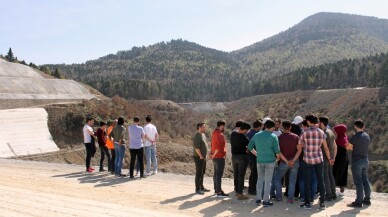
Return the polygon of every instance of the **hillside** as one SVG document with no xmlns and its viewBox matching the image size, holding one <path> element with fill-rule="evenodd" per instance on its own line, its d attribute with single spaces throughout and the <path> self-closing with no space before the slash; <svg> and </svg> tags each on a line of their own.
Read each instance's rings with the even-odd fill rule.
<svg viewBox="0 0 388 217">
<path fill-rule="evenodd" d="M 163 42 L 147 47 L 135 47 L 128 51 L 123 51 L 81 64 L 63 65 L 46 65 L 53 70 L 57 68 L 61 70 L 65 76 L 87 84 L 97 89 L 106 95 L 111 97 L 117 94 L 127 99 L 166 99 L 181 102 L 204 101 L 228 101 L 257 94 L 256 84 L 264 79 L 285 74 L 303 67 L 313 66 L 345 59 L 362 57 L 388 51 L 388 20 L 362 16 L 336 13 L 319 13 L 307 18 L 298 24 L 281 33 L 242 49 L 229 53 L 207 48 L 194 43 L 182 40 L 173 40 L 169 42 Z"/>
</svg>

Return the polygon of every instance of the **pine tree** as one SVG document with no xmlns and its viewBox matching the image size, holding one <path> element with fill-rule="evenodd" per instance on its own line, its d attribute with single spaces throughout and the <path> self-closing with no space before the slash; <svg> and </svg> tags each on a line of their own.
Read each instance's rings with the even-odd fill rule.
<svg viewBox="0 0 388 217">
<path fill-rule="evenodd" d="M 53 74 L 54 77 L 60 79 L 64 79 L 64 77 L 61 71 L 57 68 L 56 68 Z"/>
<path fill-rule="evenodd" d="M 9 62 L 13 62 L 17 59 L 16 58 L 13 53 L 11 48 L 10 47 L 8 53 L 5 57 L 7 61 L 8 60 Z"/>
</svg>

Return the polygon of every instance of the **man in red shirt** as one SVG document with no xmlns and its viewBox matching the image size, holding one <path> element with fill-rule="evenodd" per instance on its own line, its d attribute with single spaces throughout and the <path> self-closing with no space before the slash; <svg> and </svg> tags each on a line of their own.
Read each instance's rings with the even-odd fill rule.
<svg viewBox="0 0 388 217">
<path fill-rule="evenodd" d="M 225 138 L 223 133 L 224 131 L 225 126 L 225 122 L 223 121 L 218 121 L 217 124 L 217 128 L 213 131 L 212 136 L 211 149 L 210 158 L 212 159 L 214 167 L 214 175 L 213 177 L 215 193 L 217 194 L 217 197 L 228 197 L 229 195 L 224 193 L 221 187 L 221 183 L 224 170 L 225 166 L 226 146 Z"/>
</svg>

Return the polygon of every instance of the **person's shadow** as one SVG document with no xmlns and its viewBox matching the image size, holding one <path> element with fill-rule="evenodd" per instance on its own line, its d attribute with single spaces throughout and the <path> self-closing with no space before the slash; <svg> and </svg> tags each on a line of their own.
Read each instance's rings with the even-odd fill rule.
<svg viewBox="0 0 388 217">
<path fill-rule="evenodd" d="M 194 196 L 195 194 L 196 196 L 196 193 L 193 193 L 186 195 L 173 198 L 168 199 L 161 202 L 159 203 L 162 205 L 172 203 L 174 203 L 179 201 L 183 201 L 188 199 Z"/>
</svg>

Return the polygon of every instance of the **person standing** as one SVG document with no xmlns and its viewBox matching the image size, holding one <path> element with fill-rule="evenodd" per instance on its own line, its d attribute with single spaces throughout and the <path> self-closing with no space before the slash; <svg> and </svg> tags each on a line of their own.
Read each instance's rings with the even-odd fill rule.
<svg viewBox="0 0 388 217">
<path fill-rule="evenodd" d="M 337 150 L 337 146 L 335 142 L 335 136 L 333 132 L 327 127 L 329 122 L 329 118 L 325 116 L 319 118 L 319 127 L 326 135 L 326 142 L 330 152 L 330 157 L 329 157 L 325 155 L 324 158 L 324 171 L 323 169 L 324 177 L 324 181 L 326 189 L 326 193 L 325 200 L 327 201 L 331 201 L 336 198 L 336 191 L 335 186 L 336 188 L 333 172 L 333 165 L 330 165 L 329 161 L 330 159 L 334 159 L 336 158 Z"/>
<path fill-rule="evenodd" d="M 193 149 L 194 147 L 193 157 L 195 164 L 196 169 L 195 180 L 195 192 L 203 196 L 204 192 L 208 192 L 211 190 L 206 189 L 203 184 L 204 175 L 206 170 L 206 165 L 207 147 L 206 143 L 203 138 L 204 138 L 204 133 L 206 129 L 206 127 L 204 123 L 198 123 L 196 127 L 197 127 L 197 131 L 193 138 Z"/>
<path fill-rule="evenodd" d="M 110 151 L 111 155 L 111 159 L 109 171 L 112 175 L 115 174 L 115 155 L 114 142 L 108 137 L 107 141 L 106 142 L 106 146 Z M 111 120 L 106 124 L 108 124 L 107 135 L 109 135 L 117 124 L 117 120 L 111 121 Z"/>
<path fill-rule="evenodd" d="M 301 208 L 307 209 L 311 209 L 311 205 L 310 202 L 312 201 L 310 183 L 311 185 L 311 175 L 312 171 L 315 171 L 316 177 L 318 182 L 318 186 L 320 194 L 319 203 L 321 209 L 326 209 L 325 200 L 325 187 L 323 177 L 323 156 L 321 148 L 322 144 L 326 155 L 329 159 L 329 162 L 332 166 L 334 163 L 334 159 L 330 158 L 330 153 L 326 141 L 326 135 L 322 130 L 317 127 L 318 121 L 318 117 L 313 114 L 306 115 L 306 120 L 308 127 L 303 133 L 300 138 L 299 143 L 300 147 L 304 147 L 303 164 L 304 182 L 305 200 L 304 204 L 300 205 Z"/>
<path fill-rule="evenodd" d="M 248 151 L 248 162 L 251 173 L 250 172 L 249 179 L 248 194 L 252 195 L 256 195 L 256 188 L 258 176 L 257 171 L 257 164 L 256 157 L 252 152 Z M 253 122 L 253 128 L 247 133 L 247 137 L 250 141 L 252 139 L 254 135 L 260 131 L 262 127 L 262 123 L 261 120 L 255 120 L 257 121 Z"/>
<path fill-rule="evenodd" d="M 243 194 L 245 175 L 248 163 L 247 152 L 247 147 L 249 143 L 249 139 L 245 135 L 251 127 L 248 123 L 242 122 L 238 130 L 233 132 L 230 137 L 231 147 L 232 158 L 232 162 L 234 178 L 234 184 L 235 188 L 236 196 L 238 200 L 245 200 L 250 198 Z"/>
<path fill-rule="evenodd" d="M 111 156 L 108 149 L 106 145 L 107 143 L 106 124 L 107 123 L 101 122 L 100 123 L 100 128 L 98 128 L 96 134 L 98 141 L 100 152 L 101 153 L 100 160 L 100 167 L 99 172 L 101 172 L 105 171 L 103 167 L 103 163 L 106 155 L 108 162 L 108 170 L 110 169 L 111 165 L 110 166 L 111 160 Z"/>
<path fill-rule="evenodd" d="M 125 136 L 126 130 L 124 126 L 124 119 L 121 117 L 118 118 L 117 126 L 115 126 L 108 136 L 110 140 L 114 142 L 115 158 L 114 167 L 116 168 L 114 169 L 116 177 L 125 176 L 121 171 L 125 152 L 125 145 L 126 141 L 125 140 Z"/>
<path fill-rule="evenodd" d="M 84 143 L 86 151 L 86 160 L 85 158 L 86 164 L 86 171 L 89 172 L 93 172 L 94 169 L 90 166 L 91 160 L 93 154 L 94 138 L 94 132 L 92 127 L 94 123 L 94 119 L 90 117 L 89 116 L 86 120 L 86 124 L 84 125 L 83 130 Z"/>
<path fill-rule="evenodd" d="M 302 151 L 301 147 L 298 147 L 299 138 L 297 135 L 290 132 L 291 126 L 291 121 L 285 121 L 282 123 L 283 129 L 283 133 L 278 137 L 279 141 L 280 151 L 287 161 L 281 160 L 278 166 L 275 170 L 274 181 L 276 192 L 276 200 L 281 202 L 282 196 L 282 179 L 285 175 L 288 170 L 289 172 L 289 183 L 287 183 L 288 187 L 289 187 L 287 203 L 294 203 L 294 193 L 298 174 L 299 164 L 299 157 Z"/>
<path fill-rule="evenodd" d="M 351 169 L 353 178 L 356 189 L 356 200 L 347 206 L 351 207 L 360 208 L 364 205 L 371 205 L 371 190 L 370 183 L 368 179 L 368 170 L 369 166 L 368 153 L 369 147 L 371 140 L 369 135 L 365 131 L 364 133 L 365 125 L 362 120 L 358 120 L 354 122 L 354 126 L 356 133 L 350 140 L 350 145 L 347 146 L 348 150 L 353 150 L 352 155 L 351 162 L 352 160 Z"/>
<path fill-rule="evenodd" d="M 144 168 L 143 155 L 144 151 L 143 146 L 143 141 L 145 137 L 144 129 L 140 126 L 139 127 L 140 118 L 136 115 L 133 119 L 133 124 L 128 127 L 129 139 L 129 148 L 131 157 L 130 162 L 129 178 L 134 178 L 134 176 L 133 176 L 136 159 L 137 158 L 139 163 L 140 169 L 140 178 L 144 178 Z"/>
<path fill-rule="evenodd" d="M 335 126 L 333 129 L 336 134 L 337 153 L 334 166 L 333 167 L 333 171 L 335 179 L 336 185 L 340 187 L 340 194 L 342 194 L 343 195 L 345 188 L 347 185 L 348 167 L 349 161 L 346 148 L 348 143 L 349 143 L 348 138 L 346 134 L 347 132 L 347 127 L 343 124 L 342 124 Z"/>
<path fill-rule="evenodd" d="M 224 193 L 221 186 L 222 182 L 222 178 L 224 171 L 225 166 L 226 148 L 226 144 L 224 134 L 223 134 L 225 126 L 225 122 L 223 121 L 218 121 L 217 124 L 217 128 L 212 132 L 211 149 L 210 158 L 212 159 L 214 167 L 214 172 L 213 179 L 215 192 L 217 195 L 217 197 L 228 197 L 229 195 Z"/>
<path fill-rule="evenodd" d="M 275 130 L 273 132 L 277 137 L 278 135 L 278 137 L 282 134 L 281 125 L 282 124 L 281 119 L 277 118 L 275 120 Z"/>
<path fill-rule="evenodd" d="M 152 121 L 152 117 L 151 115 L 147 115 L 145 119 L 146 119 L 146 125 L 144 126 L 145 140 L 144 146 L 146 158 L 146 175 L 151 175 L 150 168 L 151 170 L 151 164 L 153 164 L 153 175 L 156 175 L 158 167 L 156 151 L 156 145 L 159 137 L 157 129 L 151 122 Z"/>
<path fill-rule="evenodd" d="M 287 161 L 284 157 L 280 152 L 278 138 L 275 134 L 272 133 L 275 128 L 275 122 L 269 119 L 267 119 L 264 125 L 265 130 L 255 134 L 248 144 L 248 150 L 257 156 L 257 162 L 258 178 L 256 190 L 257 190 L 256 201 L 257 205 L 261 204 L 262 199 L 263 201 L 263 206 L 266 207 L 272 206 L 273 204 L 270 200 L 270 196 L 271 182 L 273 178 L 273 174 L 277 158 L 281 158 Z M 262 198 L 263 185 L 264 183 L 264 194 Z"/>
</svg>

